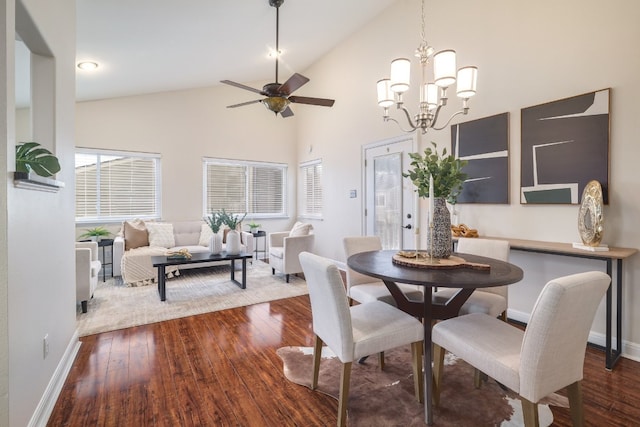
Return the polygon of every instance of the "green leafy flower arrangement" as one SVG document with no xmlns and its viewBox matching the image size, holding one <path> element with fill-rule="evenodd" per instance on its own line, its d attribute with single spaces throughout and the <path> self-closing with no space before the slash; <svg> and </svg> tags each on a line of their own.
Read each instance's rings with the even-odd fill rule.
<svg viewBox="0 0 640 427">
<path fill-rule="evenodd" d="M 444 148 L 441 155 L 438 154 L 436 144 L 432 141 L 433 149 L 430 147 L 425 148 L 424 155 L 417 153 L 408 153 L 412 160 L 410 164 L 412 169 L 402 175 L 408 177 L 417 188 L 419 197 L 425 198 L 429 196 L 429 186 L 430 176 L 433 176 L 433 193 L 434 197 L 442 197 L 451 203 L 455 203 L 457 197 L 461 192 L 463 184 L 467 177 L 466 173 L 462 172 L 462 168 L 469 162 L 455 158 L 453 155 L 447 155 L 447 150 Z"/>
</svg>

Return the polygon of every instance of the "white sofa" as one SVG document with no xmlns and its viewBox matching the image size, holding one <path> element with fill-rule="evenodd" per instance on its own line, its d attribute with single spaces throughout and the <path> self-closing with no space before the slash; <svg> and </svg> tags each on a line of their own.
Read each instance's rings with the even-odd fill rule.
<svg viewBox="0 0 640 427">
<path fill-rule="evenodd" d="M 122 276 L 123 281 L 130 286 L 140 286 L 147 285 L 157 282 L 157 268 L 152 267 L 151 256 L 163 255 L 170 251 L 175 251 L 186 248 L 190 253 L 208 252 L 211 232 L 207 225 L 202 221 L 182 221 L 180 222 L 147 222 L 143 225 L 147 230 L 149 237 L 148 245 L 136 247 L 126 250 L 127 228 L 123 227 L 123 231 L 114 239 L 113 254 L 113 266 L 114 276 Z M 247 253 L 254 253 L 254 238 L 252 234 L 247 232 L 241 232 L 241 240 L 243 251 Z M 166 272 L 168 278 L 173 277 L 179 269 L 195 268 L 221 264 L 221 262 L 213 262 L 173 267 L 167 267 Z M 226 246 L 223 242 L 223 251 Z"/>
<path fill-rule="evenodd" d="M 98 282 L 99 273 L 102 267 L 101 262 L 98 257 L 98 242 L 76 242 L 75 246 L 76 260 L 76 300 L 81 303 L 82 312 L 87 313 L 87 303 L 92 297 Z"/>
</svg>

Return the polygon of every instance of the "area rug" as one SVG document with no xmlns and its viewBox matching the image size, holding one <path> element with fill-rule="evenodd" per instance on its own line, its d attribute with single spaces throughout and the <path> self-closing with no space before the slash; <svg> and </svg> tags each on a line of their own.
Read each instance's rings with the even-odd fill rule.
<svg viewBox="0 0 640 427">
<path fill-rule="evenodd" d="M 385 353 L 385 371 L 378 370 L 377 357 L 368 358 L 363 364 L 353 363 L 352 367 L 347 420 L 349 426 L 424 426 L 424 405 L 416 401 L 414 394 L 410 347 L 406 346 Z M 515 393 L 503 390 L 496 382 L 490 379 L 482 384 L 480 390 L 473 387 L 473 368 L 465 362 L 447 353 L 443 375 L 443 386 L 439 408 L 434 408 L 433 426 L 509 426 L 524 426 L 520 401 Z M 283 361 L 284 374 L 288 380 L 306 387 L 310 387 L 312 368 L 312 347 L 282 347 L 276 351 Z M 339 387 L 341 367 L 340 361 L 325 346 L 321 363 L 317 390 L 337 399 Z M 554 418 L 548 405 L 568 407 L 567 398 L 554 394 L 539 404 L 540 426 L 550 426 Z"/>
<path fill-rule="evenodd" d="M 272 275 L 270 265 L 255 259 L 247 268 L 246 289 L 242 289 L 230 279 L 230 266 L 218 266 L 200 269 L 181 270 L 181 274 L 166 281 L 166 301 L 160 301 L 156 285 L 140 287 L 127 287 L 120 278 L 113 278 L 99 284 L 92 299 L 88 302 L 88 312 L 83 314 L 78 306 L 77 323 L 79 335 L 82 336 L 210 312 L 308 294 L 306 282 L 297 276 L 290 276 L 290 282 L 286 283 L 282 274 Z M 236 271 L 235 278 L 241 281 L 241 271 Z"/>
</svg>

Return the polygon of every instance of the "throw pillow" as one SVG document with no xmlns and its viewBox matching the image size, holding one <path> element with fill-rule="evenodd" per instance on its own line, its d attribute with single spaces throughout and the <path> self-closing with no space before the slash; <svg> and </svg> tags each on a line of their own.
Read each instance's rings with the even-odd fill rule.
<svg viewBox="0 0 640 427">
<path fill-rule="evenodd" d="M 128 250 L 149 245 L 149 241 L 148 232 L 146 227 L 144 221 L 138 219 L 131 221 L 125 221 L 123 224 L 123 233 L 125 244 L 125 251 Z"/>
<path fill-rule="evenodd" d="M 299 236 L 304 236 L 309 235 L 313 227 L 312 225 L 308 223 L 296 222 L 291 230 L 289 234 L 290 237 Z"/>
<path fill-rule="evenodd" d="M 175 239 L 173 229 L 173 224 L 169 223 L 148 223 L 147 227 L 149 234 L 149 245 L 159 247 L 170 248 L 175 246 Z"/>
<path fill-rule="evenodd" d="M 201 227 L 201 231 L 199 239 L 199 245 L 208 247 L 210 243 L 210 240 L 213 235 L 213 233 L 210 227 L 206 224 L 202 224 Z"/>
</svg>

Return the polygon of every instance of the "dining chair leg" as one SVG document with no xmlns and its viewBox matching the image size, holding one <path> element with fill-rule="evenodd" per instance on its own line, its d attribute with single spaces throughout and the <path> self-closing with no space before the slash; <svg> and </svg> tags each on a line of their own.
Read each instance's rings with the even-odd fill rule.
<svg viewBox="0 0 640 427">
<path fill-rule="evenodd" d="M 346 415 L 348 403 L 350 379 L 351 372 L 352 362 L 346 362 L 348 363 L 343 363 L 341 376 L 341 380 L 339 396 L 338 418 L 337 423 L 338 427 L 346 426 Z"/>
<path fill-rule="evenodd" d="M 499 319 L 505 322 L 507 322 L 507 314 L 506 310 L 504 311 L 499 315 Z"/>
<path fill-rule="evenodd" d="M 319 338 L 316 334 L 315 339 L 313 354 L 313 367 L 311 389 L 315 390 L 317 386 L 318 380 L 319 371 L 323 342 L 320 337 Z"/>
<path fill-rule="evenodd" d="M 384 352 L 380 352 L 379 354 L 378 352 L 378 359 L 380 370 L 384 370 L 384 365 L 385 367 L 384 360 Z"/>
<path fill-rule="evenodd" d="M 522 407 L 524 422 L 525 427 L 539 427 L 539 421 L 537 404 L 530 401 L 520 396 Z"/>
<path fill-rule="evenodd" d="M 581 381 L 577 381 L 567 387 L 570 410 L 573 425 L 579 427 L 584 425 L 584 414 L 583 407 L 582 394 Z"/>
<path fill-rule="evenodd" d="M 480 388 L 483 381 L 487 382 L 488 378 L 488 375 L 487 375 L 481 371 L 476 368 L 474 368 L 474 386 L 477 390 L 478 389 Z"/>
<path fill-rule="evenodd" d="M 434 385 L 432 393 L 433 401 L 434 406 L 439 406 L 443 372 L 445 351 L 447 351 L 442 347 L 434 344 L 434 362 L 433 377 Z"/>
<path fill-rule="evenodd" d="M 422 349 L 423 343 L 420 341 L 411 344 L 412 348 L 413 363 L 414 391 L 418 402 L 423 403 L 424 401 L 424 385 L 422 371 Z"/>
</svg>

